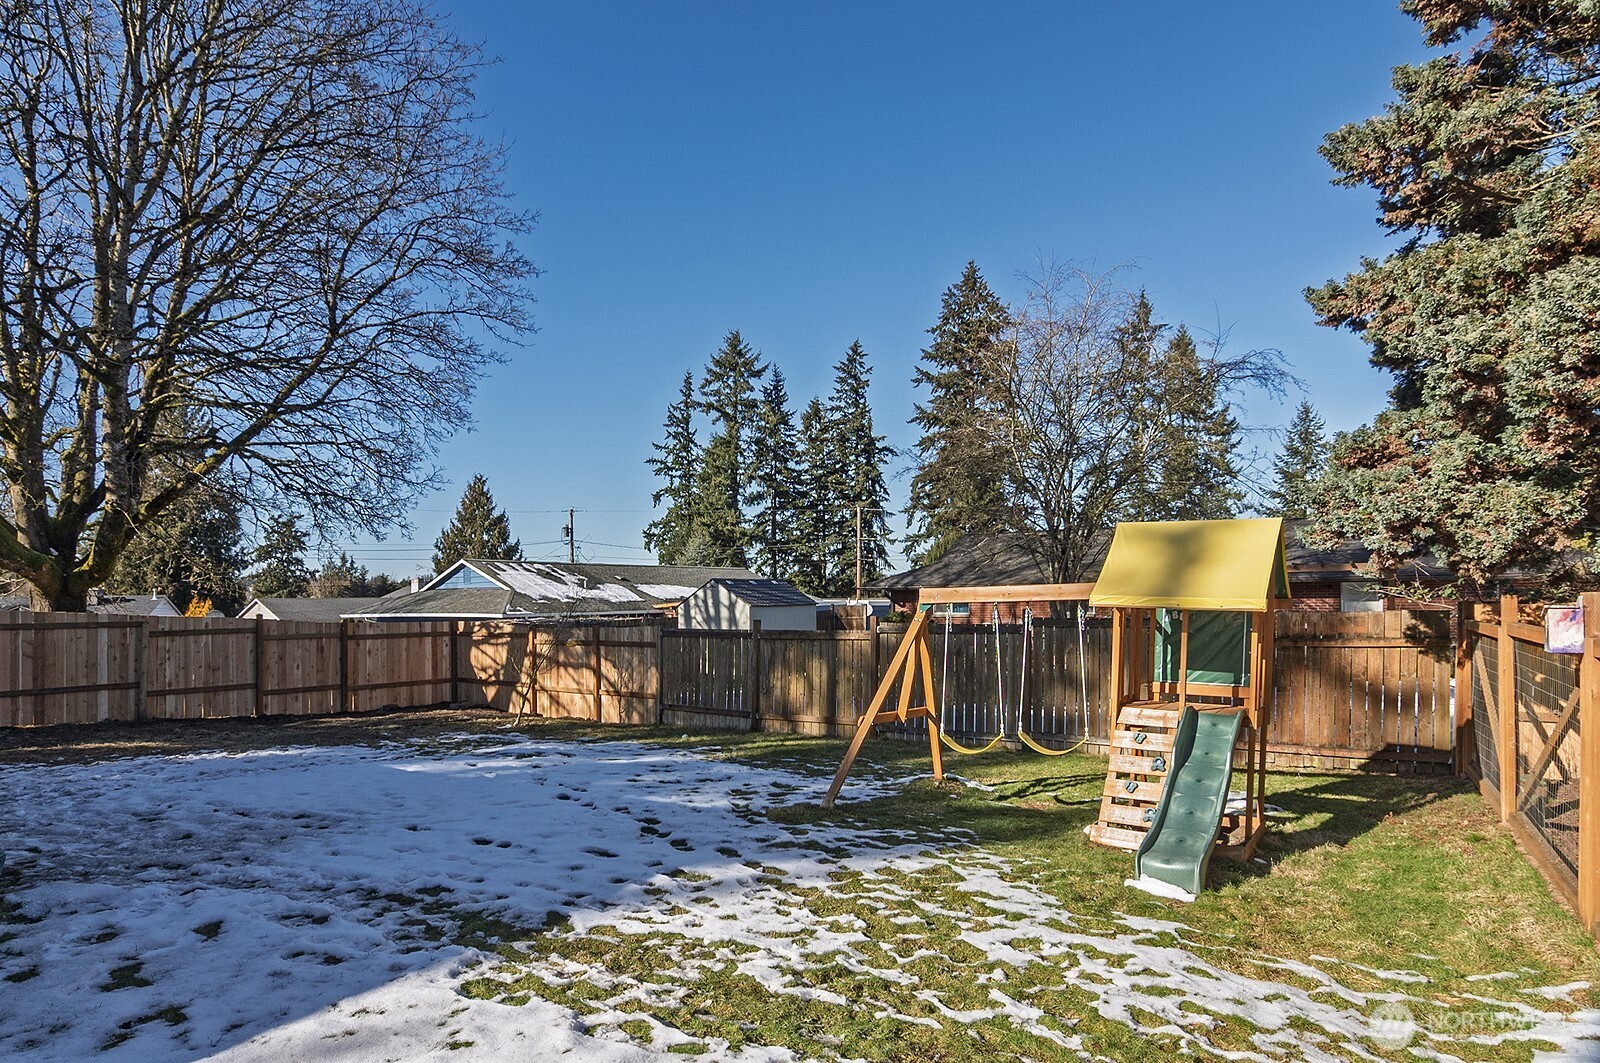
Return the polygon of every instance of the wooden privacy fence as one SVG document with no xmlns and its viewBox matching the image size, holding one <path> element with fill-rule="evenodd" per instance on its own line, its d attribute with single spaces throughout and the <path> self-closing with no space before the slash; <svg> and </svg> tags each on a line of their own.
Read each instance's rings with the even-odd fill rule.
<svg viewBox="0 0 1600 1063">
<path fill-rule="evenodd" d="M 1284 611 L 1277 612 L 1276 707 L 1267 749 L 1278 766 L 1347 767 L 1369 765 L 1392 770 L 1449 771 L 1455 737 L 1451 703 L 1453 656 L 1448 612 L 1325 613 Z M 664 631 L 661 642 L 662 722 L 699 728 L 762 729 L 842 736 L 852 730 L 899 642 L 899 628 L 881 630 L 795 633 Z M 1109 734 L 1110 631 L 1106 621 L 1090 619 L 1081 631 L 1075 622 L 1045 621 L 1031 626 L 1024 655 L 1024 629 L 1017 625 L 1002 627 L 998 637 L 988 625 L 935 626 L 930 632 L 935 678 L 947 731 L 960 738 L 982 738 L 1018 724 L 1047 745 L 1103 749 Z M 895 729 L 921 735 L 920 722 Z"/>
<path fill-rule="evenodd" d="M 1498 608 L 1479 606 L 1463 619 L 1457 663 L 1457 690 L 1461 692 L 1459 718 L 1463 765 L 1545 877 L 1576 911 L 1591 934 L 1600 927 L 1600 725 L 1584 728 L 1583 718 L 1600 719 L 1600 593 L 1582 595 L 1584 627 L 1580 653 L 1550 653 L 1545 650 L 1545 630 L 1536 611 L 1525 617 L 1515 596 L 1503 597 Z"/>
<path fill-rule="evenodd" d="M 391 624 L 129 617 L 21 613 L 5 614 L 0 623 L 0 727 L 124 721 L 318 714 L 466 702 L 515 711 L 615 722 L 654 722 L 658 693 L 658 627 L 641 625 L 535 629 L 526 625 L 438 622 Z M 537 667 L 540 680 L 536 691 L 531 681 Z"/>
</svg>

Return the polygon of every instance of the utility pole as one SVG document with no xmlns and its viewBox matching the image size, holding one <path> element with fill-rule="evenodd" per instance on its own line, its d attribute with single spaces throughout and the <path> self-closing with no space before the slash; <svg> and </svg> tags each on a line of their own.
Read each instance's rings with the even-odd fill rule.
<svg viewBox="0 0 1600 1063">
<path fill-rule="evenodd" d="M 569 563 L 575 563 L 575 509 L 570 507 L 568 511 L 569 517 L 567 524 L 563 527 L 562 532 L 569 549 Z"/>
<path fill-rule="evenodd" d="M 855 507 L 855 600 L 860 601 L 862 597 L 862 506 L 858 503 Z"/>
</svg>

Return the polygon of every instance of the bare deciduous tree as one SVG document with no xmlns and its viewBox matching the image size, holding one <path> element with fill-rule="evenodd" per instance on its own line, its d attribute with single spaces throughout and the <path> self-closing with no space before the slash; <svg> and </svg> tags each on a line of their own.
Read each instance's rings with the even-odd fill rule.
<svg viewBox="0 0 1600 1063">
<path fill-rule="evenodd" d="M 1277 351 L 1253 351 L 1229 358 L 1216 346 L 1202 354 L 1181 329 L 1163 346 L 1165 327 L 1152 323 L 1148 301 L 1120 286 L 1116 271 L 1101 274 L 1051 263 L 1032 279 L 1024 305 L 1014 311 L 1005 349 L 1004 423 L 1000 430 L 1012 525 L 1024 531 L 1051 580 L 1076 583 L 1092 568 L 1107 545 L 1103 534 L 1120 519 L 1222 515 L 1216 510 L 1195 513 L 1194 492 L 1230 490 L 1234 472 L 1225 455 L 1207 455 L 1207 450 L 1226 449 L 1237 424 L 1228 413 L 1227 397 L 1248 386 L 1277 392 L 1288 379 Z M 1189 409 L 1201 395 L 1205 418 Z"/>
<path fill-rule="evenodd" d="M 36 608 L 79 609 L 136 534 L 204 480 L 228 469 L 261 505 L 296 504 L 322 525 L 377 530 L 396 521 L 407 501 L 436 480 L 431 451 L 440 431 L 465 422 L 476 376 L 497 355 L 483 344 L 512 339 L 528 326 L 526 282 L 535 270 L 509 242 L 532 222 L 510 207 L 501 182 L 501 150 L 471 133 L 471 84 L 482 58 L 408 0 L 39 0 L 0 11 L 0 356 L 4 362 L 0 465 L 9 501 L 0 520 L 0 569 L 28 580 Z"/>
</svg>

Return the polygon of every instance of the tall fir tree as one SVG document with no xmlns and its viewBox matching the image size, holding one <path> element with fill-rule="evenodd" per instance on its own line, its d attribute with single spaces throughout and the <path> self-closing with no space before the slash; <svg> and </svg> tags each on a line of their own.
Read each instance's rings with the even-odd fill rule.
<svg viewBox="0 0 1600 1063">
<path fill-rule="evenodd" d="M 914 375 L 914 386 L 928 389 L 926 400 L 917 404 L 911 422 L 921 430 L 913 458 L 914 473 L 909 490 L 907 545 L 914 563 L 931 562 L 963 534 L 1007 526 L 1005 485 L 995 471 L 1004 465 L 997 457 L 997 427 L 1003 408 L 1005 345 L 1010 313 L 984 280 L 975 263 L 969 260 L 959 280 L 944 292 L 938 323 L 928 330 L 932 338 Z"/>
<path fill-rule="evenodd" d="M 834 454 L 832 464 L 837 470 L 837 482 L 833 485 L 831 503 L 837 510 L 845 535 L 832 537 L 832 555 L 827 562 L 828 592 L 838 595 L 854 593 L 858 542 L 863 583 L 878 577 L 886 568 L 889 518 L 888 493 L 883 468 L 896 452 L 886 444 L 885 437 L 875 433 L 869 394 L 871 367 L 859 340 L 852 343 L 836 366 L 833 389 L 826 406 L 828 444 Z M 858 537 L 857 509 L 860 517 Z"/>
<path fill-rule="evenodd" d="M 752 535 L 745 511 L 752 494 L 751 443 L 760 410 L 758 388 L 767 368 L 760 356 L 735 329 L 726 335 L 722 346 L 712 356 L 701 382 L 699 406 L 710 422 L 711 431 L 696 479 L 691 513 L 700 564 L 747 566 Z"/>
<path fill-rule="evenodd" d="M 751 562 L 754 569 L 774 578 L 794 578 L 796 571 L 796 517 L 799 506 L 797 475 L 797 435 L 784 375 L 774 366 L 770 377 L 762 387 L 758 424 L 752 440 L 752 525 Z"/>
<path fill-rule="evenodd" d="M 485 477 L 480 474 L 474 476 L 467 486 L 452 520 L 441 532 L 436 541 L 433 562 L 435 572 L 440 573 L 455 562 L 467 558 L 502 560 L 516 560 L 521 558 L 520 541 L 512 538 L 509 520 L 505 513 L 497 509 Z"/>
<path fill-rule="evenodd" d="M 1267 493 L 1271 513 L 1289 519 L 1310 518 L 1313 510 L 1313 488 L 1326 466 L 1330 448 L 1323 421 L 1309 402 L 1303 400 L 1299 405 L 1287 429 L 1283 449 L 1274 461 L 1274 485 Z"/>
<path fill-rule="evenodd" d="M 305 558 L 309 535 L 301 528 L 299 515 L 287 515 L 272 519 L 265 528 L 262 543 L 252 552 L 252 560 L 258 567 L 252 577 L 252 593 L 257 597 L 306 597 L 312 575 Z"/>
<path fill-rule="evenodd" d="M 1421 23 L 1433 57 L 1391 72 L 1396 98 L 1378 115 L 1330 133 L 1321 149 L 1341 185 L 1375 191 L 1380 223 L 1398 238 L 1391 253 L 1305 294 L 1324 325 L 1352 330 L 1370 345 L 1372 364 L 1394 375 L 1388 406 L 1371 424 L 1339 436 L 1318 491 L 1317 520 L 1330 532 L 1362 538 L 1379 566 L 1398 565 L 1427 551 L 1479 588 L 1513 568 L 1548 574 L 1552 598 L 1594 584 L 1600 524 L 1600 301 L 1600 201 L 1595 174 L 1600 171 L 1600 14 L 1592 4 L 1538 0 L 1410 1 L 1401 7 Z"/>
<path fill-rule="evenodd" d="M 821 398 L 813 398 L 801 411 L 798 434 L 799 458 L 797 475 L 798 499 L 794 536 L 798 546 L 792 579 L 799 588 L 813 595 L 833 595 L 837 573 L 830 569 L 830 564 L 838 555 L 846 534 L 853 533 L 842 519 L 839 488 L 846 478 L 832 440 L 832 423 Z"/>
<path fill-rule="evenodd" d="M 1159 445 L 1154 460 L 1156 475 L 1150 496 L 1145 499 L 1149 514 L 1140 519 L 1228 519 L 1236 516 L 1243 501 L 1237 455 L 1241 428 L 1223 391 L 1223 382 L 1215 362 L 1203 356 L 1186 328 L 1179 326 L 1167 341 L 1157 377 L 1158 408 L 1156 413 Z"/>
<path fill-rule="evenodd" d="M 664 424 L 664 439 L 652 445 L 655 455 L 646 463 L 663 485 L 650 496 L 653 508 L 667 502 L 666 511 L 644 529 L 644 547 L 656 552 L 659 561 L 664 564 L 690 564 L 689 555 L 694 528 L 693 524 L 696 482 L 702 454 L 694 423 L 697 406 L 692 372 L 685 371 L 677 401 L 669 406 Z"/>
</svg>

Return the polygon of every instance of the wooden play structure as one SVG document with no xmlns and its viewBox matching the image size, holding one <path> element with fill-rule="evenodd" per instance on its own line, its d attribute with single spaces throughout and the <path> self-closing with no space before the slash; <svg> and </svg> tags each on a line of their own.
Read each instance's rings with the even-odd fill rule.
<svg viewBox="0 0 1600 1063">
<path fill-rule="evenodd" d="M 928 637 L 934 606 L 953 603 L 1083 601 L 1112 615 L 1113 730 L 1099 815 L 1089 834 L 1095 842 L 1142 853 L 1149 848 L 1151 828 L 1168 822 L 1162 799 L 1169 775 L 1181 771 L 1194 753 L 1217 756 L 1205 743 L 1223 741 L 1220 792 L 1206 804 L 1176 807 L 1172 822 L 1191 824 L 1214 813 L 1212 836 L 1220 836 L 1219 854 L 1248 860 L 1265 830 L 1265 734 L 1271 718 L 1274 608 L 1288 593 L 1281 520 L 1185 521 L 1119 525 L 1098 583 L 923 589 L 918 610 L 856 730 L 822 805 L 831 807 L 867 737 L 877 725 L 926 719 L 935 779 L 943 778 L 938 701 Z M 1179 734 L 1187 710 L 1223 719 L 1188 723 Z M 1229 760 L 1235 781 L 1243 799 L 1229 799 Z M 1197 866 L 1202 877 L 1208 850 Z"/>
<path fill-rule="evenodd" d="M 1238 716 L 1233 766 L 1242 800 L 1225 800 L 1218 812 L 1219 855 L 1248 860 L 1265 830 L 1265 735 L 1271 719 L 1274 610 L 1288 592 L 1281 519 L 1222 521 L 1186 521 L 1120 525 L 1089 603 L 1112 614 L 1113 728 L 1100 815 L 1089 836 L 1102 844 L 1138 851 L 1146 844 L 1173 762 L 1174 744 L 1185 707 L 1202 714 Z"/>
<path fill-rule="evenodd" d="M 1095 584 L 1077 583 L 922 589 L 916 613 L 868 707 L 859 718 L 852 741 L 821 805 L 831 808 L 861 748 L 876 726 L 919 719 L 927 720 L 934 779 L 944 779 L 939 704 L 933 676 L 932 656 L 929 639 L 933 608 L 938 605 L 969 603 L 1001 603 L 1087 600 Z M 886 707 L 897 686 L 900 690 L 894 708 Z"/>
</svg>

